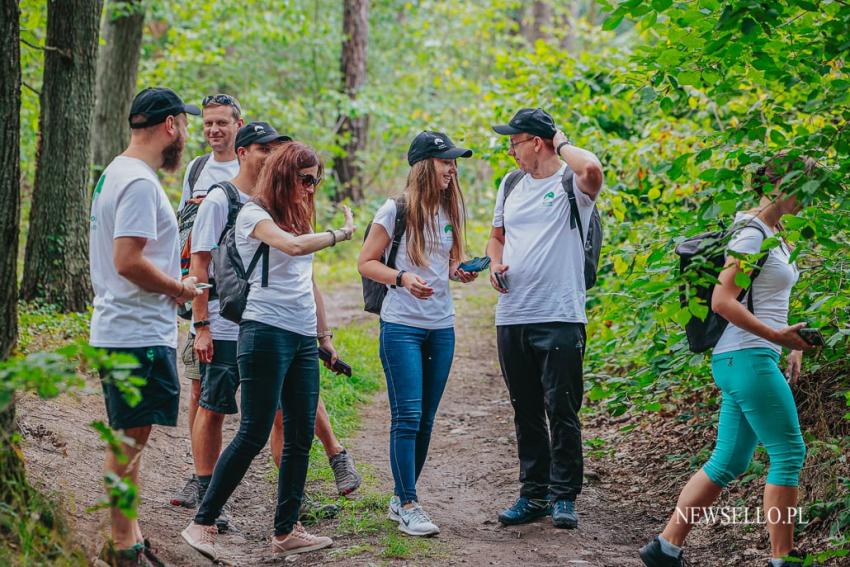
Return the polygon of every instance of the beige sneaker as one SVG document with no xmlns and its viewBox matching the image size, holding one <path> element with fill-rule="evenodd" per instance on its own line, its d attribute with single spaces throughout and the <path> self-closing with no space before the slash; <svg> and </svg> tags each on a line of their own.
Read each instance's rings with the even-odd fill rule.
<svg viewBox="0 0 850 567">
<path fill-rule="evenodd" d="M 216 561 L 218 557 L 215 545 L 218 532 L 218 528 L 214 525 L 209 526 L 201 525 L 192 522 L 180 533 L 184 540 L 193 548 L 211 560 Z"/>
<path fill-rule="evenodd" d="M 278 535 L 272 538 L 272 553 L 277 556 L 285 556 L 300 553 L 309 552 L 325 548 L 331 546 L 333 542 L 331 538 L 323 536 L 316 536 L 309 533 L 304 529 L 300 522 L 294 525 L 293 531 L 282 539 L 278 539 Z"/>
</svg>

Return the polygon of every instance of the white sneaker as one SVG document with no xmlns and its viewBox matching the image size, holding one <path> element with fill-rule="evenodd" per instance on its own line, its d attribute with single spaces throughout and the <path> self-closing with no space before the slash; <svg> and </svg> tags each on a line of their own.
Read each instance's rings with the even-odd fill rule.
<svg viewBox="0 0 850 567">
<path fill-rule="evenodd" d="M 389 504 L 388 519 L 398 522 L 402 521 L 401 520 L 400 511 L 402 507 L 399 496 L 393 495 L 390 500 Z"/>
<path fill-rule="evenodd" d="M 431 520 L 429 516 L 418 503 L 414 503 L 413 507 L 407 508 L 401 507 L 399 511 L 400 518 L 399 525 L 399 529 L 406 534 L 416 536 L 430 536 L 439 534 L 440 530 Z"/>
<path fill-rule="evenodd" d="M 214 525 L 209 526 L 201 525 L 192 522 L 180 533 L 184 540 L 193 548 L 208 558 L 213 561 L 218 561 L 218 556 L 215 545 L 218 532 L 218 528 Z"/>
<path fill-rule="evenodd" d="M 272 554 L 275 556 L 285 556 L 318 550 L 331 546 L 333 542 L 331 538 L 323 536 L 316 536 L 309 533 L 304 529 L 300 522 L 297 522 L 290 533 L 282 539 L 272 538 Z"/>
</svg>

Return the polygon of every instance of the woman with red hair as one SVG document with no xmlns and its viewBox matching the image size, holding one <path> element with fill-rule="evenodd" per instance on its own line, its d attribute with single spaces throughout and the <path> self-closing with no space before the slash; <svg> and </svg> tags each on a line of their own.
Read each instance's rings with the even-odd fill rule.
<svg viewBox="0 0 850 567">
<path fill-rule="evenodd" d="M 184 539 L 194 548 L 212 560 L 217 560 L 215 519 L 268 439 L 278 404 L 283 410 L 285 439 L 278 479 L 278 498 L 272 542 L 272 554 L 287 555 L 320 549 L 332 545 L 332 539 L 307 533 L 298 521 L 306 476 L 319 394 L 318 343 L 332 353 L 331 364 L 337 360 L 326 321 L 322 297 L 313 279 L 312 266 L 314 252 L 351 238 L 355 229 L 350 209 L 344 207 L 345 223 L 342 229 L 313 233 L 314 192 L 322 177 L 322 163 L 316 152 L 302 143 L 290 142 L 279 147 L 267 159 L 259 178 L 256 197 L 242 208 L 235 223 L 237 247 L 244 265 L 248 265 L 261 243 L 269 245 L 267 286 L 261 286 L 261 265 L 249 278 L 251 285 L 239 332 L 238 357 L 241 391 L 241 418 L 239 432 L 217 461 L 209 488 L 194 520 L 183 532 Z"/>
</svg>

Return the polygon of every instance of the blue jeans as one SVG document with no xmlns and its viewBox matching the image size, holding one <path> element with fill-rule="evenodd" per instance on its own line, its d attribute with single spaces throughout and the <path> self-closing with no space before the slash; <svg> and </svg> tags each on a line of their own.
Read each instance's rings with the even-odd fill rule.
<svg viewBox="0 0 850 567">
<path fill-rule="evenodd" d="M 390 461 L 395 484 L 395 493 L 403 504 L 413 501 L 418 501 L 415 486 L 426 459 L 436 412 L 446 385 L 454 353 L 455 334 L 453 328 L 430 330 L 382 321 L 380 335 L 380 355 L 386 378 L 391 412 Z"/>
<path fill-rule="evenodd" d="M 279 473 L 277 505 L 274 522 L 276 536 L 290 533 L 298 519 L 314 430 L 315 415 L 319 397 L 319 370 L 316 338 L 295 333 L 254 321 L 244 321 L 240 326 L 237 356 L 241 390 L 241 417 L 239 429 L 234 439 L 222 453 L 217 463 L 207 492 L 195 518 L 197 524 L 212 525 L 226 502 L 243 478 L 255 456 L 260 452 L 268 440 L 278 405 L 283 409 L 284 443 Z"/>
</svg>

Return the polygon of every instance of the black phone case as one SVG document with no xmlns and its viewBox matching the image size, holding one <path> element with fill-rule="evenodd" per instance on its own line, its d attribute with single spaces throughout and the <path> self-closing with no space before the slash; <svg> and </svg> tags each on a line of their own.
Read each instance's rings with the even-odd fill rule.
<svg viewBox="0 0 850 567">
<path fill-rule="evenodd" d="M 338 358 L 335 364 L 333 365 L 332 370 L 339 374 L 343 374 L 349 377 L 351 376 L 352 367 Z M 330 361 L 331 357 L 330 352 L 322 347 L 318 347 L 318 351 L 320 359 L 324 361 Z"/>
</svg>

